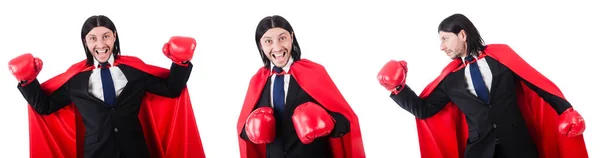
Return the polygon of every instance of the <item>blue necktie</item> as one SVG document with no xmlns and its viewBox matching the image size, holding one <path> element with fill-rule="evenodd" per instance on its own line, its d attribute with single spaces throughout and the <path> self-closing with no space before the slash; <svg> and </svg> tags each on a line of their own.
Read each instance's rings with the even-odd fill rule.
<svg viewBox="0 0 600 158">
<path fill-rule="evenodd" d="M 465 59 L 471 63 L 469 65 L 471 77 L 476 93 L 479 98 L 486 103 L 489 103 L 489 92 L 487 88 L 481 73 L 478 66 L 473 56 L 467 56 Z"/>
<path fill-rule="evenodd" d="M 277 73 L 274 82 L 273 91 L 273 95 L 274 110 L 280 118 L 283 118 L 285 102 L 284 80 L 284 75 L 280 74 L 283 70 L 283 69 L 278 67 L 274 67 L 273 70 Z"/>
<path fill-rule="evenodd" d="M 101 63 L 99 67 L 101 68 L 101 76 L 103 91 L 104 98 L 104 102 L 110 106 L 111 108 L 114 104 L 116 99 L 116 94 L 114 85 L 112 77 L 109 69 L 110 65 L 109 63 Z"/>
</svg>

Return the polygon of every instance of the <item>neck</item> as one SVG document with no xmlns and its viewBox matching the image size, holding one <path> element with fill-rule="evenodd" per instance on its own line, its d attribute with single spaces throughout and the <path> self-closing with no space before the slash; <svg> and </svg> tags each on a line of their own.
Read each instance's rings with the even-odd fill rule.
<svg viewBox="0 0 600 158">
<path fill-rule="evenodd" d="M 281 67 L 283 70 L 287 72 L 287 70 L 288 72 L 290 68 L 293 63 L 294 62 L 292 57 L 291 56 L 288 60 L 288 61 L 285 65 Z M 271 62 L 271 69 L 273 69 L 273 67 L 276 67 L 274 63 Z"/>
<path fill-rule="evenodd" d="M 101 63 L 110 63 L 108 64 L 113 65 L 114 63 L 114 56 L 111 54 L 107 60 L 103 62 L 99 62 L 94 56 L 94 65 L 97 65 Z"/>
</svg>

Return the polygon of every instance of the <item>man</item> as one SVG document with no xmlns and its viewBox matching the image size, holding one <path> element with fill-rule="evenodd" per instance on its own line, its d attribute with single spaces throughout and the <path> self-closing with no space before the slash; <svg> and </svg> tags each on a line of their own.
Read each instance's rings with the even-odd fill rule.
<svg viewBox="0 0 600 158">
<path fill-rule="evenodd" d="M 275 15 L 263 18 L 258 25 L 255 38 L 260 55 L 264 64 L 252 78 L 246 96 L 237 124 L 241 158 L 298 158 L 303 157 L 320 158 L 339 157 L 350 158 L 358 158 L 365 157 L 359 124 L 357 117 L 329 76 L 323 66 L 306 59 L 302 59 L 299 45 L 291 25 L 287 20 L 280 16 Z"/>
<path fill-rule="evenodd" d="M 446 158 L 459 157 L 476 158 L 511 157 L 588 157 L 582 134 L 585 128 L 584 120 L 565 98 L 557 87 L 549 80 L 529 65 L 508 46 L 501 44 L 492 44 L 485 46 L 477 30 L 467 17 L 461 14 L 454 14 L 441 21 L 438 30 L 442 49 L 453 61 L 443 70 L 441 75 L 424 89 L 423 93 L 419 96 L 405 83 L 407 68 L 405 61 L 390 61 L 379 72 L 378 79 L 382 86 L 392 92 L 391 97 L 397 104 L 417 117 L 421 153 L 423 157 L 442 157 Z"/>
<path fill-rule="evenodd" d="M 81 37 L 87 59 L 75 64 L 65 72 L 41 84 L 36 77 L 43 67 L 42 60 L 26 53 L 9 61 L 9 69 L 19 82 L 18 88 L 29 104 L 31 152 L 32 157 L 107 157 L 205 157 L 188 95 L 186 84 L 193 66 L 190 61 L 193 55 L 196 45 L 194 38 L 173 36 L 163 47 L 164 54 L 174 62 L 169 70 L 146 64 L 136 57 L 121 55 L 118 35 L 115 25 L 107 16 L 90 16 L 83 24 Z"/>
</svg>

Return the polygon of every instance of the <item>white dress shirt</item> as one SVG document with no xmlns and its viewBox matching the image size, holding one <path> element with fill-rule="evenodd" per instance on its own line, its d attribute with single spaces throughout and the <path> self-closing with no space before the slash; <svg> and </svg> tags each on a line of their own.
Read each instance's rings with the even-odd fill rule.
<svg viewBox="0 0 600 158">
<path fill-rule="evenodd" d="M 288 92 L 288 88 L 289 86 L 290 76 L 289 71 L 291 66 L 293 62 L 293 58 L 291 57 L 290 57 L 286 65 L 282 68 L 286 73 L 284 76 L 284 94 L 285 92 L 284 99 L 284 104 L 286 101 L 287 96 Z M 272 108 L 274 106 L 273 97 L 272 98 L 274 83 L 276 76 L 275 74 L 271 76 L 270 95 L 271 104 Z M 275 67 L 273 63 L 271 63 L 271 71 L 273 71 L 273 67 Z"/>
<path fill-rule="evenodd" d="M 490 68 L 485 58 L 480 58 L 482 59 L 478 59 L 475 63 L 470 63 L 472 64 L 476 64 L 479 66 L 479 70 L 481 73 L 484 81 L 487 88 L 488 92 L 490 92 L 491 85 L 493 76 Z M 477 96 L 471 76 L 470 71 L 470 65 L 465 66 L 465 79 L 466 77 L 467 90 L 473 94 L 473 95 Z M 466 62 L 465 59 L 466 56 L 462 56 L 464 57 L 461 57 L 463 61 L 463 64 L 467 64 L 467 60 Z M 475 56 L 473 57 L 476 59 L 479 57 Z"/>
<path fill-rule="evenodd" d="M 121 69 L 116 66 L 114 66 L 114 59 L 113 55 L 111 55 L 108 60 L 109 64 L 111 65 L 109 69 L 110 70 L 114 85 L 116 94 L 117 97 L 121 93 L 128 81 L 125 76 L 121 70 Z M 89 93 L 90 93 L 99 99 L 103 101 L 104 101 L 102 82 L 101 75 L 101 70 L 100 68 L 96 68 L 92 70 L 92 73 L 89 79 L 89 85 L 88 89 Z M 96 60 L 94 60 L 94 66 L 97 67 L 100 63 Z"/>
</svg>

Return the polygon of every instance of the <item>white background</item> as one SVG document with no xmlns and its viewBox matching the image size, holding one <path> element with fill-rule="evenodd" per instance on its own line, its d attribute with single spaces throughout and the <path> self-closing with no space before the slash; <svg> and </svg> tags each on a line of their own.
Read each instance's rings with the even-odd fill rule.
<svg viewBox="0 0 600 158">
<path fill-rule="evenodd" d="M 44 81 L 64 71 L 72 64 L 85 58 L 80 38 L 81 27 L 85 19 L 92 15 L 105 14 L 115 22 L 121 42 L 122 54 L 137 56 L 148 63 L 167 68 L 172 62 L 161 53 L 162 45 L 173 35 L 194 36 L 198 42 L 196 53 L 192 61 L 195 65 L 188 85 L 206 155 L 210 158 L 223 157 L 230 158 L 239 157 L 238 144 L 236 136 L 236 123 L 250 78 L 262 64 L 254 40 L 255 26 L 265 16 L 277 14 L 284 16 L 291 22 L 304 57 L 324 65 L 337 85 L 360 119 L 365 151 L 368 157 L 420 157 L 414 117 L 396 105 L 389 97 L 387 91 L 377 83 L 376 74 L 389 59 L 407 60 L 409 70 L 407 82 L 418 93 L 439 74 L 441 70 L 450 60 L 439 49 L 437 26 L 442 19 L 454 13 L 462 13 L 469 17 L 479 30 L 486 43 L 507 43 L 528 62 L 559 86 L 566 97 L 583 116 L 587 122 L 586 141 L 590 157 L 600 157 L 599 146 L 600 118 L 597 113 L 598 68 L 597 61 L 599 38 L 598 9 L 590 3 L 571 2 L 517 3 L 506 2 L 486 3 L 475 1 L 443 1 L 437 2 L 425 1 L 406 3 L 375 2 L 370 0 L 359 3 L 343 2 L 220 1 L 216 2 L 155 2 L 141 1 L 144 3 L 108 1 L 65 2 L 47 1 L 34 2 L 24 1 L 2 1 L 0 8 L 0 49 L 3 56 L 0 63 L 7 63 L 11 59 L 23 53 L 30 52 L 44 61 L 44 67 L 37 79 Z M 6 68 L 0 68 L 2 99 L 0 114 L 0 157 L 28 157 L 28 127 L 26 102 L 16 88 L 17 82 Z"/>
</svg>

